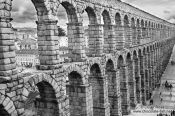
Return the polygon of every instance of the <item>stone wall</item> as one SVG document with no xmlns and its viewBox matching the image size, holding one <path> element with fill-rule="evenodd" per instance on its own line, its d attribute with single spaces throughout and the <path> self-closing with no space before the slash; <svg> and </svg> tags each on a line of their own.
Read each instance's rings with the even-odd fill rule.
<svg viewBox="0 0 175 116">
<path fill-rule="evenodd" d="M 134 108 L 139 103 L 145 104 L 146 100 L 150 98 L 149 93 L 153 91 L 156 85 L 160 83 L 161 76 L 166 67 L 172 52 L 175 41 L 174 40 L 174 25 L 154 16 L 121 2 L 104 0 L 104 2 L 100 3 L 94 0 L 84 0 L 80 1 L 66 0 L 59 1 L 53 0 L 32 0 L 37 12 L 38 21 L 37 22 L 38 37 L 40 56 L 40 64 L 35 72 L 24 71 L 16 67 L 13 35 L 11 23 L 11 13 L 12 4 L 11 0 L 0 0 L 0 87 L 0 115 L 9 116 L 26 116 L 30 114 L 36 114 L 44 116 L 52 115 L 53 116 L 92 116 L 121 116 L 130 113 L 130 108 Z M 60 4 L 67 10 L 69 23 L 68 24 L 69 53 L 70 63 L 60 64 L 58 59 L 59 59 L 58 37 L 57 25 L 57 17 L 56 19 L 57 10 Z M 84 39 L 84 29 L 82 25 L 82 14 L 84 11 L 88 13 L 90 23 L 89 26 L 89 54 L 85 54 Z M 104 20 L 105 24 L 101 24 L 102 15 Z"/>
</svg>

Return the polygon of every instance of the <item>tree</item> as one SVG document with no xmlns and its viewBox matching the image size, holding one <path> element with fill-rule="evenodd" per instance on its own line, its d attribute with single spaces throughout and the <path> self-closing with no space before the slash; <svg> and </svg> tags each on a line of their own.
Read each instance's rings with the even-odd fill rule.
<svg viewBox="0 0 175 116">
<path fill-rule="evenodd" d="M 65 36 L 66 34 L 65 30 L 59 26 L 58 27 L 58 36 Z"/>
</svg>

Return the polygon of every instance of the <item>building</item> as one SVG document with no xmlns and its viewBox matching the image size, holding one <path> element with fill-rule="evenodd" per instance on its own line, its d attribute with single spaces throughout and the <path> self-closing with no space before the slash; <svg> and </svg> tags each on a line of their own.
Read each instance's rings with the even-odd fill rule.
<svg viewBox="0 0 175 116">
<path fill-rule="evenodd" d="M 33 38 L 28 37 L 24 39 L 19 41 L 18 44 L 17 44 L 21 51 L 22 50 L 27 50 L 34 49 L 38 49 L 38 44 L 36 39 L 34 38 Z"/>
<path fill-rule="evenodd" d="M 31 37 L 27 36 L 25 37 L 27 38 L 24 38 L 21 40 L 17 42 L 16 47 L 17 47 L 16 54 L 17 66 L 27 67 L 30 68 L 34 68 L 38 63 L 39 65 L 39 60 L 38 47 L 37 40 Z"/>
<path fill-rule="evenodd" d="M 60 56 L 60 63 L 64 63 L 64 62 L 68 61 L 68 55 L 69 51 L 68 47 L 64 46 L 62 46 L 59 48 Z"/>
<path fill-rule="evenodd" d="M 37 65 L 39 64 L 39 59 L 38 50 L 36 49 L 24 49 L 16 51 L 16 58 L 17 66 L 28 67 L 29 68 L 33 68 Z"/>
</svg>

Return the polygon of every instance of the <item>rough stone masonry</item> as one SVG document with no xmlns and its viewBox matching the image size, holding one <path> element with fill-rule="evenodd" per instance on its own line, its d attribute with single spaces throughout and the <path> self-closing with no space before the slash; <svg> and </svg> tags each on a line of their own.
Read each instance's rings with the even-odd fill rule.
<svg viewBox="0 0 175 116">
<path fill-rule="evenodd" d="M 146 100 L 150 99 L 150 93 L 154 90 L 156 85 L 160 83 L 161 76 L 165 69 L 172 52 L 172 49 L 175 43 L 174 38 L 175 25 L 118 0 L 32 0 L 34 7 L 35 5 L 38 20 L 36 21 L 38 39 L 40 64 L 34 72 L 25 72 L 16 67 L 14 40 L 14 36 L 11 23 L 11 11 L 13 6 L 11 0 L 0 0 L 0 116 L 26 116 L 29 114 L 44 116 L 120 116 L 130 114 L 130 109 L 135 107 L 139 103 L 145 105 Z M 58 8 L 61 4 L 66 9 L 68 18 L 68 35 L 69 57 L 70 61 L 63 64 L 59 63 L 59 50 L 58 43 L 57 16 Z M 85 52 L 85 43 L 84 34 L 83 19 L 82 12 L 87 12 L 89 20 L 89 24 L 88 35 L 89 39 L 88 44 L 89 46 L 88 53 Z M 100 24 L 102 19 L 105 24 Z"/>
</svg>

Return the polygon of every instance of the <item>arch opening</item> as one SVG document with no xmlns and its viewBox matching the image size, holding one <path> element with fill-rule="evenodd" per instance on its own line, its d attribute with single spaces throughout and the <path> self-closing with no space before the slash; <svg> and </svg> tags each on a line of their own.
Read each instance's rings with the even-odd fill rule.
<svg viewBox="0 0 175 116">
<path fill-rule="evenodd" d="M 87 36 L 88 34 L 88 56 L 95 56 L 95 57 L 100 55 L 101 53 L 102 55 L 103 50 L 102 46 L 101 46 L 103 42 L 101 38 L 103 37 L 102 30 L 103 32 L 102 25 L 97 24 L 97 17 L 95 12 L 94 9 L 88 6 L 84 11 L 87 13 L 89 21 L 88 21 L 89 23 L 87 31 L 88 32 Z"/>
<path fill-rule="evenodd" d="M 133 56 L 134 64 L 133 63 L 134 67 L 135 71 L 134 69 L 135 76 L 136 90 L 136 95 L 137 103 L 140 103 L 140 99 L 141 101 L 140 96 L 141 98 L 140 93 L 141 91 L 140 86 L 141 82 L 140 84 L 140 75 L 139 68 L 139 64 L 138 59 L 139 61 L 138 56 L 138 55 L 136 51 L 133 52 Z"/>
<path fill-rule="evenodd" d="M 128 83 L 127 85 L 126 74 L 125 70 L 126 72 L 126 70 L 123 57 L 121 56 L 120 55 L 117 62 L 117 66 L 119 70 L 120 83 L 120 87 L 121 99 L 121 105 L 122 113 L 123 115 L 127 115 L 129 110 L 129 105 L 128 102 L 129 104 L 128 95 L 127 91 L 128 93 L 127 87 Z"/>
<path fill-rule="evenodd" d="M 134 94 L 135 90 L 135 82 L 134 84 L 135 80 L 133 76 L 133 63 L 131 58 L 131 54 L 129 53 L 128 53 L 126 58 L 126 62 L 128 73 L 128 80 L 129 92 L 130 96 L 129 94 L 130 98 L 130 105 L 131 107 L 135 107 L 136 104 L 134 103 L 136 102 L 135 99 L 135 92 Z"/>
<path fill-rule="evenodd" d="M 124 39 L 123 34 L 124 36 L 122 24 L 121 17 L 120 13 L 116 13 L 115 16 L 115 29 L 116 41 L 115 39 L 116 43 L 116 49 L 119 50 L 123 48 L 124 46 L 124 42 L 122 43 L 120 42 L 125 40 L 122 39 Z"/>
<path fill-rule="evenodd" d="M 145 80 L 144 82 L 145 78 L 145 74 L 144 71 L 145 73 L 144 68 L 144 58 L 143 53 L 141 49 L 140 48 L 138 54 L 140 63 L 139 66 L 140 64 L 140 69 L 141 83 L 141 93 L 142 97 L 141 100 L 142 104 L 145 104 L 146 100 L 146 94 L 144 86 L 145 86 Z"/>
<path fill-rule="evenodd" d="M 32 99 L 36 99 L 34 101 L 34 109 L 35 113 L 34 113 L 35 115 L 48 116 L 48 115 L 55 116 L 59 116 L 59 112 L 60 114 L 58 104 L 56 96 L 55 91 L 52 86 L 53 85 L 51 85 L 47 82 L 45 81 L 43 81 L 36 84 L 36 85 L 39 92 L 39 95 L 33 95 L 36 97 Z"/>
<path fill-rule="evenodd" d="M 151 96 L 150 97 L 149 84 L 149 76 L 148 63 L 148 57 L 147 52 L 145 47 L 143 50 L 144 60 L 144 64 L 145 72 L 144 70 L 145 79 L 144 83 L 146 95 L 146 100 L 149 100 Z"/>
<path fill-rule="evenodd" d="M 141 20 L 137 19 L 136 28 L 137 26 L 137 44 L 140 44 L 141 38 L 141 30 L 140 21 Z"/>
<path fill-rule="evenodd" d="M 131 22 L 132 34 L 132 45 L 136 45 L 137 43 L 137 38 L 136 33 L 137 29 L 136 31 L 135 19 L 133 18 L 131 18 Z"/>
<path fill-rule="evenodd" d="M 130 47 L 132 43 L 131 38 L 130 32 L 131 34 L 130 24 L 128 23 L 130 23 L 127 15 L 125 15 L 124 18 L 124 32 L 125 42 L 125 46 L 126 48 Z"/>
<path fill-rule="evenodd" d="M 89 107 L 90 110 L 91 106 L 87 106 L 88 104 L 86 100 L 87 99 L 89 99 L 87 95 L 89 95 L 89 91 L 85 90 L 87 89 L 87 86 L 83 85 L 83 82 L 82 77 L 78 72 L 74 71 L 68 74 L 68 79 L 69 79 L 66 86 L 66 92 L 69 97 L 69 103 L 70 111 L 70 115 L 85 115 L 86 113 L 87 112 L 83 110 Z"/>
<path fill-rule="evenodd" d="M 110 105 L 110 114 L 111 116 L 118 115 L 119 111 L 118 113 L 119 110 L 118 109 L 118 104 L 117 89 L 117 84 L 116 71 L 114 69 L 114 65 L 112 60 L 110 58 L 107 62 L 105 72 L 106 76 L 107 74 L 108 86 L 108 97 Z"/>
<path fill-rule="evenodd" d="M 92 92 L 93 104 L 93 115 L 96 116 L 104 115 L 105 112 L 104 111 L 102 112 L 99 111 L 103 110 L 104 105 L 105 101 L 104 96 L 105 93 L 104 92 L 105 83 L 103 78 L 102 77 L 100 68 L 98 64 L 93 64 L 90 69 L 90 73 L 89 80 L 88 80 L 92 88 Z"/>
<path fill-rule="evenodd" d="M 103 47 L 105 53 L 111 53 L 112 52 L 114 47 L 113 42 L 113 30 L 114 32 L 113 27 L 111 24 L 111 21 L 109 12 L 106 10 L 105 9 L 102 13 L 103 21 L 102 25 L 103 23 L 103 29 L 104 39 L 104 43 L 103 41 L 104 45 L 104 49 Z"/>
</svg>

